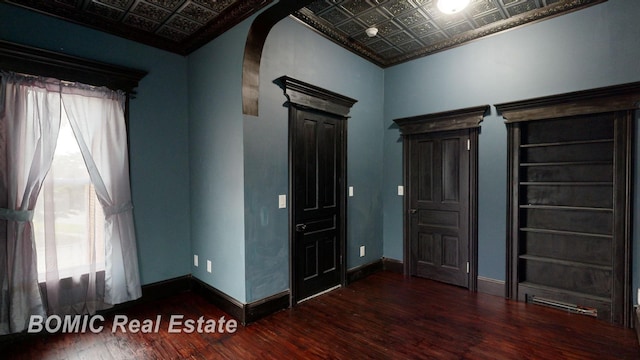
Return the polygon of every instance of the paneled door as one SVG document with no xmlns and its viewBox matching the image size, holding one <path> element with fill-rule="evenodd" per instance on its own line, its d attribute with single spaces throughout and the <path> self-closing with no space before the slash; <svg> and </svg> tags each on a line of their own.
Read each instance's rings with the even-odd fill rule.
<svg viewBox="0 0 640 360">
<path fill-rule="evenodd" d="M 436 132 L 423 134 L 409 138 L 409 157 L 408 161 L 409 171 L 409 218 L 410 270 L 412 275 L 431 279 L 464 287 L 469 287 L 469 215 L 470 153 L 469 149 L 470 139 L 470 129 Z"/>
<path fill-rule="evenodd" d="M 342 225 L 344 194 L 344 134 L 345 120 L 337 116 L 296 108 L 293 129 L 293 176 L 294 206 L 293 210 L 295 229 L 293 244 L 294 259 L 295 303 L 309 297 L 340 285 L 343 263 L 342 238 Z"/>
<path fill-rule="evenodd" d="M 290 277 L 292 305 L 321 293 L 340 286 L 346 282 L 344 261 L 346 242 L 346 137 L 348 114 L 356 100 L 289 77 L 283 76 L 275 81 L 283 88 L 288 100 L 286 104 L 289 109 L 289 169 L 291 202 L 290 219 L 290 245 L 291 267 Z"/>
</svg>

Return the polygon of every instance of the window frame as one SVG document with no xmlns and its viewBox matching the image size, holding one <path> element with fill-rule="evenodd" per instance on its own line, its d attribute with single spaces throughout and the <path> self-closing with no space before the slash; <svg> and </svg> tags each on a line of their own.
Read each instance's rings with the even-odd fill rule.
<svg viewBox="0 0 640 360">
<path fill-rule="evenodd" d="M 125 117 L 127 136 L 127 142 L 129 146 L 129 100 L 136 95 L 135 89 L 143 78 L 147 75 L 147 71 L 97 61 L 52 51 L 0 40 L 0 70 L 54 78 L 62 80 L 82 83 L 95 86 L 104 86 L 113 90 L 120 90 L 126 92 Z"/>
<path fill-rule="evenodd" d="M 129 100 L 135 97 L 135 90 L 142 78 L 148 74 L 147 71 L 97 61 L 52 51 L 0 40 L 0 70 L 58 79 L 66 81 L 77 82 L 89 85 L 106 87 L 112 90 L 124 91 L 126 95 L 124 114 L 128 149 L 130 152 L 129 117 Z M 39 283 L 42 290 L 46 295 L 46 288 L 44 283 Z M 104 278 L 104 271 L 100 271 L 98 276 Z"/>
</svg>

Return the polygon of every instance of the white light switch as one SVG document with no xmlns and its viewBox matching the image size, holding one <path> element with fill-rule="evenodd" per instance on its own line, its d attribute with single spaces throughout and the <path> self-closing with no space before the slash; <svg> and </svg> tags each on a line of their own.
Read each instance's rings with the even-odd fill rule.
<svg viewBox="0 0 640 360">
<path fill-rule="evenodd" d="M 286 195 L 279 195 L 278 198 L 279 204 L 279 208 L 286 208 Z"/>
<path fill-rule="evenodd" d="M 194 255 L 194 260 L 193 260 L 194 262 L 194 266 L 197 267 L 198 267 L 198 255 Z"/>
<path fill-rule="evenodd" d="M 404 188 L 401 184 L 399 187 L 398 185 L 398 194 L 399 196 L 403 196 L 404 194 Z"/>
<path fill-rule="evenodd" d="M 365 246 L 363 245 L 364 246 L 360 246 L 360 257 L 364 257 L 365 255 Z"/>
<path fill-rule="evenodd" d="M 211 273 L 212 271 L 212 265 L 211 260 L 207 260 L 207 272 Z"/>
<path fill-rule="evenodd" d="M 354 190 L 353 186 L 349 186 L 349 190 L 348 188 L 349 193 L 349 197 L 353 197 L 354 195 Z"/>
</svg>

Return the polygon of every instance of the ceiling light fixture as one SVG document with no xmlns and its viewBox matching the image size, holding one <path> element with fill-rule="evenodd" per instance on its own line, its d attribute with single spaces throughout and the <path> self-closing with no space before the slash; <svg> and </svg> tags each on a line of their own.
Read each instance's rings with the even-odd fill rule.
<svg viewBox="0 0 640 360">
<path fill-rule="evenodd" d="M 438 0 L 437 5 L 438 9 L 442 12 L 446 14 L 453 14 L 462 11 L 470 2 L 470 0 Z"/>
<path fill-rule="evenodd" d="M 376 36 L 378 32 L 378 28 L 374 27 L 370 27 L 366 29 L 365 32 L 366 33 L 368 37 L 374 37 Z"/>
</svg>

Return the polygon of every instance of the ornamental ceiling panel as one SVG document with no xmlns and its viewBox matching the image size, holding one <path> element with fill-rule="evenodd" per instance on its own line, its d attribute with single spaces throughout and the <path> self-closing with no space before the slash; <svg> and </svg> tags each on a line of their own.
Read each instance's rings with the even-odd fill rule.
<svg viewBox="0 0 640 360">
<path fill-rule="evenodd" d="M 606 1 L 607 0 L 472 0 L 464 10 L 454 14 L 443 14 L 436 6 L 437 0 L 318 0 L 291 15 L 333 41 L 376 64 L 383 67 L 387 67 L 451 48 L 476 39 L 540 20 L 564 14 Z M 365 30 L 371 26 L 379 30 L 373 38 L 366 35 Z"/>
<path fill-rule="evenodd" d="M 602 0 L 474 0 L 463 10 L 450 16 L 437 10 L 436 0 L 317 0 L 295 12 L 291 16 L 336 43 L 382 67 L 387 67 L 445 50 L 489 35 L 548 18 L 561 15 L 606 1 Z M 273 2 L 275 0 L 0 0 L 3 2 L 60 18 L 172 52 L 187 55 Z M 366 34 L 366 29 L 374 27 L 378 30 L 376 35 L 371 37 Z"/>
<path fill-rule="evenodd" d="M 272 2 L 274 0 L 1 0 L 3 2 L 19 6 L 66 20 L 179 54 L 186 55 L 205 44 Z"/>
</svg>

